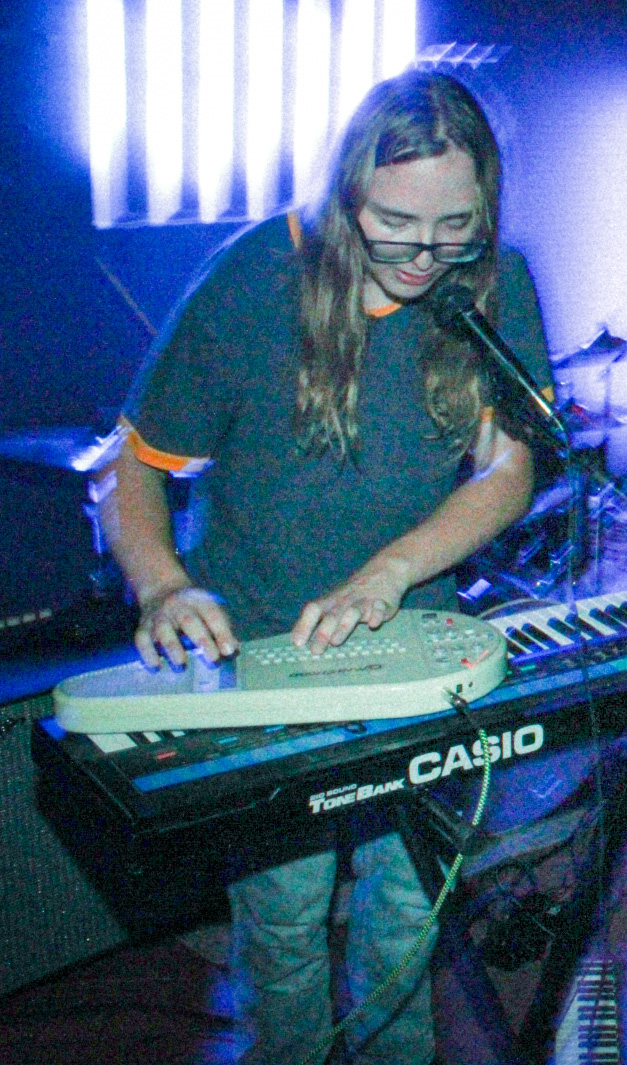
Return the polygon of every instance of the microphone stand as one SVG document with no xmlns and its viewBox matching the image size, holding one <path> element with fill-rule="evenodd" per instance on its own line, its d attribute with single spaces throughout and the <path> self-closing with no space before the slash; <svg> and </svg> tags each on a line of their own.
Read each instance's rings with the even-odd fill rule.
<svg viewBox="0 0 627 1065">
<path fill-rule="evenodd" d="M 530 430 L 563 458 L 570 453 L 570 440 L 567 428 L 554 406 L 540 391 L 524 366 L 491 325 L 474 307 L 457 313 L 458 317 L 472 337 L 479 340 L 482 346 L 492 358 L 491 377 L 495 392 L 495 400 L 504 408 L 511 420 L 525 430 Z M 523 399 L 522 412 L 519 401 Z"/>
<path fill-rule="evenodd" d="M 472 293 L 464 285 L 452 284 L 438 290 L 431 303 L 435 319 L 442 329 L 451 329 L 479 342 L 488 359 L 487 368 L 493 388 L 495 402 L 512 424 L 519 430 L 521 438 L 531 444 L 535 441 L 543 443 L 569 468 L 578 467 L 581 472 L 592 476 L 600 487 L 614 482 L 595 467 L 588 449 L 577 451 L 572 448 L 569 430 L 562 416 L 540 390 L 528 370 L 492 325 L 475 307 Z"/>
<path fill-rule="evenodd" d="M 623 505 L 627 503 L 627 495 L 617 487 L 612 479 L 599 464 L 597 454 L 590 448 L 573 449 L 567 423 L 554 407 L 537 388 L 525 368 L 492 327 L 474 307 L 459 316 L 465 327 L 480 343 L 491 359 L 490 374 L 496 403 L 514 428 L 533 447 L 534 443 L 542 445 L 564 466 L 572 497 L 569 514 L 569 544 L 565 559 L 572 584 L 573 567 L 585 564 L 588 551 L 586 540 L 586 499 L 592 486 L 596 489 L 611 489 L 612 497 Z M 598 556 L 593 562 L 598 569 Z"/>
<path fill-rule="evenodd" d="M 528 370 L 489 322 L 475 307 L 472 292 L 462 284 L 449 284 L 438 290 L 430 302 L 437 323 L 444 329 L 451 329 L 478 342 L 485 356 L 485 365 L 492 387 L 495 404 L 505 420 L 505 428 L 533 447 L 542 446 L 565 467 L 573 499 L 569 536 L 571 547 L 568 552 L 568 569 L 572 576 L 573 554 L 585 549 L 580 541 L 582 521 L 577 522 L 577 514 L 581 514 L 587 485 L 592 484 L 599 488 L 611 487 L 613 495 L 627 503 L 627 496 L 617 488 L 612 480 L 599 465 L 595 455 L 590 449 L 575 450 L 572 446 L 568 426 L 565 419 L 541 392 Z"/>
</svg>

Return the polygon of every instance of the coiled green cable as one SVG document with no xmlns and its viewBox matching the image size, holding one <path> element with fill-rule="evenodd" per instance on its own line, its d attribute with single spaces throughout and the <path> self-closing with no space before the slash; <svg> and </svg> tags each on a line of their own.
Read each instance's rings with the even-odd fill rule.
<svg viewBox="0 0 627 1065">
<path fill-rule="evenodd" d="M 317 1042 L 307 1055 L 299 1060 L 295 1065 L 307 1065 L 323 1048 L 329 1044 L 361 1014 L 379 999 L 404 970 L 410 965 L 436 920 L 448 895 L 453 888 L 458 871 L 463 861 L 464 855 L 458 852 L 438 896 L 413 945 L 402 960 L 374 990 L 340 1022 L 331 1029 L 327 1035 Z M 487 735 L 484 729 L 478 729 L 482 747 L 484 764 L 481 792 L 471 823 L 474 828 L 479 825 L 487 802 L 491 772 L 490 748 Z"/>
</svg>

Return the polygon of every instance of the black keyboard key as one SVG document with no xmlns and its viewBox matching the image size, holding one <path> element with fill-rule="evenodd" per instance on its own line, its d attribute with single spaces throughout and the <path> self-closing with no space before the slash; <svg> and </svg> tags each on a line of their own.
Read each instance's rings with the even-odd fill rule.
<svg viewBox="0 0 627 1065">
<path fill-rule="evenodd" d="M 618 619 L 612 617 L 609 613 L 608 609 L 604 610 L 600 610 L 599 608 L 592 608 L 589 613 L 591 618 L 602 623 L 608 628 L 615 632 L 623 632 L 627 629 L 627 625 Z"/>
<path fill-rule="evenodd" d="M 151 744 L 164 741 L 164 734 L 151 730 L 147 730 L 142 732 L 131 732 L 127 734 L 139 746 Z"/>
<path fill-rule="evenodd" d="M 575 628 L 567 623 L 566 621 L 556 617 L 551 617 L 546 624 L 564 636 L 571 639 L 576 642 L 579 640 L 579 634 Z"/>
<path fill-rule="evenodd" d="M 518 645 L 518 649 L 513 653 L 520 653 L 520 648 L 526 651 L 538 651 L 542 649 L 540 645 L 520 630 L 512 626 L 507 628 L 506 633 L 506 637 Z"/>
<path fill-rule="evenodd" d="M 560 647 L 559 643 L 546 633 L 530 622 L 526 622 L 522 627 L 522 630 L 532 637 L 536 641 L 547 647 L 556 649 Z"/>
<path fill-rule="evenodd" d="M 623 630 L 627 630 L 627 611 L 623 611 L 618 607 L 613 604 L 608 604 L 605 609 L 605 614 L 609 616 L 622 626 Z"/>
<path fill-rule="evenodd" d="M 589 622 L 577 615 L 573 614 L 569 614 L 566 618 L 566 622 L 578 630 L 582 635 L 592 637 L 599 638 L 603 635 L 600 630 L 596 628 Z"/>
</svg>

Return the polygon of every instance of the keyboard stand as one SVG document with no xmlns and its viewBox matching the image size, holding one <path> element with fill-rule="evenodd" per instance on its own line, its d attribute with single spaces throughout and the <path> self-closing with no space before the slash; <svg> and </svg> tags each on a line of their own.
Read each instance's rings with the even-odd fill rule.
<svg viewBox="0 0 627 1065">
<path fill-rule="evenodd" d="M 516 1037 L 508 1022 L 494 985 L 472 940 L 464 910 L 468 898 L 464 886 L 458 880 L 439 917 L 439 934 L 431 964 L 432 978 L 436 992 L 432 998 L 437 1028 L 454 1014 L 455 1033 L 460 1029 L 467 1030 L 476 1015 L 482 1022 L 473 1042 L 473 1060 L 476 1065 L 492 1065 L 496 1061 L 516 1065 L 528 1065 L 528 1061 L 519 1054 L 516 1047 Z M 448 813 L 443 804 L 431 801 L 432 811 L 425 816 L 424 796 L 419 792 L 412 796 L 413 800 L 393 804 L 393 815 L 400 835 L 428 898 L 434 904 L 444 883 L 444 876 L 439 857 L 443 838 L 440 805 L 446 818 Z M 446 1060 L 451 1065 L 467 1065 L 466 1047 L 460 1048 L 458 1060 L 448 1054 Z M 438 1003 L 440 999 L 446 1006 L 438 1020 Z M 457 852 L 449 839 L 446 851 Z M 438 997 L 437 987 L 446 985 Z M 459 826 L 460 836 L 465 830 Z"/>
<path fill-rule="evenodd" d="M 417 827 L 416 819 L 409 814 L 407 801 L 392 804 L 393 815 L 399 833 L 418 876 L 421 884 L 433 907 L 436 901 L 444 882 L 442 871 L 438 861 L 433 839 L 430 846 L 425 837 Z"/>
<path fill-rule="evenodd" d="M 573 871 L 578 875 L 571 892 L 562 904 L 562 921 L 554 927 L 556 940 L 534 956 L 539 965 L 535 994 L 526 1009 L 519 1036 L 508 1020 L 497 992 L 500 968 L 504 969 L 503 987 L 511 986 L 507 965 L 485 960 L 481 946 L 476 946 L 471 931 L 473 924 L 488 914 L 481 896 L 489 903 L 492 892 L 481 880 L 491 866 L 489 862 L 469 874 L 475 886 L 460 878 L 441 915 L 439 940 L 432 961 L 433 1005 L 435 1025 L 446 1051 L 447 1065 L 467 1065 L 469 1032 L 475 1032 L 472 1061 L 477 1065 L 491 1065 L 505 1061 L 512 1065 L 567 1065 L 573 1059 L 555 1056 L 556 1036 L 562 1025 L 564 1006 L 575 975 L 591 953 L 608 962 L 617 957 L 616 942 L 604 930 L 603 906 L 599 912 L 600 893 L 607 894 L 609 878 L 625 875 L 614 869 L 617 855 L 624 854 L 624 811 L 627 804 L 627 775 L 619 770 L 610 793 L 605 794 L 614 822 L 608 825 L 602 856 L 599 851 L 598 825 L 595 820 L 591 838 L 580 841 Z M 527 850 L 524 856 L 530 865 L 528 872 L 537 882 L 535 888 L 520 898 L 522 904 L 559 886 L 571 870 L 568 848 L 574 844 L 575 829 L 570 839 L 534 857 Z M 422 862 L 423 838 L 416 853 L 415 840 L 424 824 L 424 817 L 417 831 L 403 837 L 414 862 L 420 860 L 419 876 L 431 864 Z M 503 859 L 502 853 L 493 868 L 519 865 L 519 858 Z M 509 931 L 514 949 L 519 949 L 517 925 Z M 607 1062 L 622 1060 L 619 1049 L 611 1048 L 617 1056 L 608 1055 Z M 528 964 L 522 955 L 519 964 L 508 969 L 513 973 Z M 588 805 L 583 789 L 576 805 Z M 591 1051 L 589 1057 L 580 1056 L 581 1062 L 598 1060 Z M 601 863 L 603 867 L 603 885 L 598 884 Z M 507 943 L 503 945 L 503 962 L 507 956 Z M 489 965 L 494 965 L 494 981 L 490 973 Z M 503 930 L 507 933 L 507 914 Z M 578 852 L 585 843 L 585 853 Z M 616 999 L 620 1016 L 620 999 Z"/>
</svg>

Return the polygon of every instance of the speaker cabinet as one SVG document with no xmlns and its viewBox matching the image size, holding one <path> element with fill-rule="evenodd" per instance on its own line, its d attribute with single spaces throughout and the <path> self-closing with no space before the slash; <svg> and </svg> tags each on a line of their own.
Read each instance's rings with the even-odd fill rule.
<svg viewBox="0 0 627 1065">
<path fill-rule="evenodd" d="M 30 734 L 33 720 L 52 714 L 51 695 L 42 695 L 0 707 L 0 948 L 0 993 L 6 993 L 43 978 L 66 966 L 85 960 L 127 941 L 127 933 L 77 863 L 63 848 L 52 828 L 38 810 L 35 795 L 35 773 L 30 754 Z"/>
</svg>

